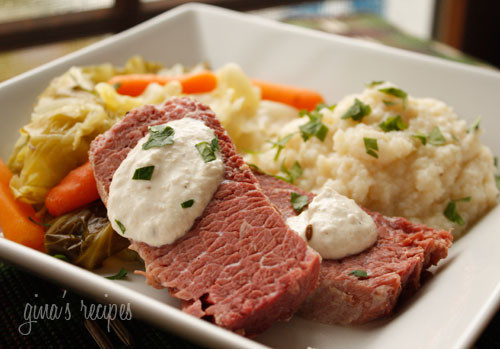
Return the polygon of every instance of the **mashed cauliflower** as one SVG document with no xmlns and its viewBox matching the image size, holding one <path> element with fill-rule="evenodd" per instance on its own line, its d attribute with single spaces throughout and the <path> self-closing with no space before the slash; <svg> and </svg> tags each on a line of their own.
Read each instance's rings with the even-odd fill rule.
<svg viewBox="0 0 500 349">
<path fill-rule="evenodd" d="M 317 192 L 329 178 L 333 180 L 335 190 L 355 200 L 358 204 L 389 216 L 400 216 L 437 228 L 451 230 L 456 238 L 460 235 L 489 209 L 496 204 L 498 191 L 495 184 L 493 156 L 488 148 L 480 144 L 478 127 L 473 129 L 457 116 L 449 106 L 435 99 L 404 97 L 379 91 L 383 89 L 401 90 L 387 82 L 379 82 L 359 94 L 345 97 L 335 108 L 322 108 L 319 112 L 322 116 L 322 123 L 330 129 L 323 141 L 313 136 L 305 142 L 298 128 L 309 121 L 306 117 L 299 117 L 298 113 L 290 108 L 262 103 L 252 121 L 258 128 L 257 136 L 250 136 L 248 140 L 240 140 L 235 144 L 241 149 L 251 144 L 253 152 L 244 156 L 247 162 L 254 164 L 267 173 L 283 176 L 297 162 L 302 169 L 302 174 L 295 179 L 295 184 L 306 190 Z M 370 106 L 371 111 L 358 121 L 345 116 L 355 102 Z M 399 114 L 399 127 L 385 133 L 380 124 L 392 117 L 393 123 Z M 263 112 L 267 108 L 274 108 L 280 127 L 275 127 L 273 119 Z M 282 149 L 276 158 L 279 147 L 272 143 L 284 139 Z"/>
</svg>

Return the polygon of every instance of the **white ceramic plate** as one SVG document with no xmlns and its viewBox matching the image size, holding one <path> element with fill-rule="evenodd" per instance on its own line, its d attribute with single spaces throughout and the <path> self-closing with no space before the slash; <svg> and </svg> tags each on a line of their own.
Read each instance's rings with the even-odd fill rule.
<svg viewBox="0 0 500 349">
<path fill-rule="evenodd" d="M 186 64 L 208 61 L 216 68 L 230 61 L 239 63 L 250 76 L 313 88 L 322 92 L 330 103 L 349 93 L 360 91 L 365 82 L 382 79 L 392 81 L 415 96 L 430 96 L 446 101 L 464 118 L 471 122 L 478 115 L 482 115 L 481 127 L 486 131 L 482 139 L 496 154 L 500 154 L 499 120 L 500 100 L 500 73 L 359 41 L 290 26 L 204 5 L 191 4 L 177 8 L 132 29 L 0 84 L 0 157 L 7 159 L 18 136 L 18 128 L 27 122 L 35 99 L 53 78 L 72 66 L 108 62 L 123 64 L 129 56 L 136 54 L 168 64 L 179 62 Z M 96 274 L 0 238 L 0 257 L 13 262 L 42 276 L 102 301 L 131 304 L 133 314 L 207 346 L 241 348 L 260 348 L 265 345 L 281 348 L 332 347 L 355 348 L 363 347 L 378 348 L 437 348 L 468 347 L 495 312 L 500 299 L 500 237 L 497 230 L 500 225 L 500 207 L 496 207 L 451 248 L 449 257 L 433 270 L 435 274 L 412 299 L 404 304 L 392 318 L 365 326 L 348 328 L 322 325 L 295 318 L 291 322 L 278 324 L 252 341 L 185 314 L 175 308 L 176 301 L 169 297 L 167 292 L 146 286 L 142 277 L 131 276 L 129 281 L 110 281 L 97 275 L 114 273 L 119 267 L 111 261 Z"/>
</svg>

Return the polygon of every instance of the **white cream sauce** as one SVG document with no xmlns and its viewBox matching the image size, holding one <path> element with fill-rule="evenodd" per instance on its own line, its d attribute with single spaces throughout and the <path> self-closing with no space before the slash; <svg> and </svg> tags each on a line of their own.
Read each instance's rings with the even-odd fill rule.
<svg viewBox="0 0 500 349">
<path fill-rule="evenodd" d="M 159 246 L 172 243 L 188 232 L 194 222 L 202 213 L 223 179 L 224 165 L 219 151 L 215 151 L 216 159 L 205 163 L 195 145 L 201 142 L 210 143 L 215 137 L 214 131 L 208 127 L 201 121 L 189 118 L 185 118 L 164 124 L 174 128 L 173 144 L 143 150 L 142 146 L 150 137 L 149 133 L 138 142 L 115 172 L 110 186 L 107 206 L 109 219 L 115 231 L 125 237 L 154 246 Z M 154 170 L 150 180 L 132 180 L 136 169 L 154 165 Z M 183 208 L 180 204 L 194 200 L 193 206 Z"/>
<path fill-rule="evenodd" d="M 374 244 L 377 238 L 377 229 L 373 219 L 352 200 L 335 192 L 332 180 L 328 180 L 308 206 L 297 216 L 287 218 L 287 224 L 301 236 L 314 249 L 325 259 L 338 259 L 361 252 Z"/>
</svg>

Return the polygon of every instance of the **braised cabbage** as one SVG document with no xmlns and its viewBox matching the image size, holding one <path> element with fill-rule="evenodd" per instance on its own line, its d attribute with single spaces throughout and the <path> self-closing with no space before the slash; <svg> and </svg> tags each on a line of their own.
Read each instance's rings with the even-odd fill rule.
<svg viewBox="0 0 500 349">
<path fill-rule="evenodd" d="M 116 68 L 109 64 L 85 67 L 74 67 L 60 77 L 54 79 L 40 97 L 31 116 L 31 122 L 20 130 L 21 135 L 15 145 L 13 153 L 9 161 L 9 166 L 14 175 L 10 183 L 11 188 L 16 198 L 31 204 L 42 203 L 48 190 L 55 185 L 71 170 L 86 161 L 90 142 L 99 134 L 107 130 L 128 111 L 121 108 L 109 109 L 101 97 L 95 90 L 96 85 L 109 79 L 115 74 L 142 73 L 156 73 L 162 67 L 157 64 L 147 62 L 139 57 L 132 57 L 123 68 Z"/>
<path fill-rule="evenodd" d="M 50 227 L 46 232 L 44 241 L 47 252 L 52 255 L 63 255 L 69 259 L 72 263 L 79 265 L 87 269 L 94 269 L 100 266 L 105 259 L 129 246 L 129 241 L 116 233 L 112 228 L 107 218 L 107 212 L 102 202 L 98 201 L 86 207 L 58 217 L 50 222 Z"/>
</svg>

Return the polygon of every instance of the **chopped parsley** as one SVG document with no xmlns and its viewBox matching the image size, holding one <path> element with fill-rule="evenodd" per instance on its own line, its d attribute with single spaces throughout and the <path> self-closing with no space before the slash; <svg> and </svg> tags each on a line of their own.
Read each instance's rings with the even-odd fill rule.
<svg viewBox="0 0 500 349">
<path fill-rule="evenodd" d="M 123 235 L 124 233 L 125 235 L 126 229 L 126 227 L 117 219 L 115 219 L 115 222 L 119 227 Z"/>
<path fill-rule="evenodd" d="M 174 143 L 174 136 L 175 132 L 173 128 L 169 126 L 165 125 L 158 125 L 154 126 L 151 126 L 148 128 L 150 135 L 149 139 L 142 146 L 143 150 L 147 150 L 154 147 L 161 147 L 166 145 L 170 145 Z"/>
<path fill-rule="evenodd" d="M 302 168 L 298 162 L 296 160 L 295 162 L 290 169 L 287 169 L 284 164 L 285 160 L 284 160 L 281 165 L 280 171 L 281 170 L 286 176 L 287 177 L 278 176 L 274 176 L 277 178 L 285 181 L 289 183 L 293 184 L 296 178 L 298 178 L 302 175 L 303 171 Z"/>
<path fill-rule="evenodd" d="M 500 175 L 495 175 L 495 182 L 498 190 L 500 191 Z"/>
<path fill-rule="evenodd" d="M 119 272 L 117 274 L 110 276 L 104 278 L 106 278 L 111 280 L 115 280 L 124 279 L 127 275 L 127 270 L 123 268 L 121 268 Z"/>
<path fill-rule="evenodd" d="M 439 146 L 444 144 L 446 143 L 446 139 L 445 138 L 441 132 L 438 126 L 435 126 L 430 132 L 428 136 L 428 142 L 433 145 L 435 146 Z"/>
<path fill-rule="evenodd" d="M 465 222 L 458 212 L 457 210 L 456 203 L 459 202 L 470 202 L 471 198 L 469 195 L 469 197 L 465 197 L 457 200 L 452 200 L 447 206 L 444 212 L 443 212 L 446 218 L 447 218 L 451 221 L 461 226 L 462 226 L 466 223 Z"/>
<path fill-rule="evenodd" d="M 117 90 L 121 87 L 122 83 L 120 82 L 116 83 L 111 86 L 116 90 Z"/>
<path fill-rule="evenodd" d="M 368 86 L 366 87 L 372 88 L 378 85 L 385 83 L 385 81 L 381 80 L 377 81 L 373 81 L 365 85 Z"/>
<path fill-rule="evenodd" d="M 367 154 L 372 156 L 376 158 L 378 158 L 378 150 L 379 150 L 378 146 L 377 139 L 371 138 L 365 138 L 367 137 L 363 138 L 366 151 Z"/>
<path fill-rule="evenodd" d="M 369 105 L 365 104 L 357 98 L 356 98 L 353 104 L 344 114 L 341 118 L 342 119 L 348 119 L 350 118 L 355 121 L 361 121 L 363 117 L 368 116 L 371 112 L 371 108 Z"/>
<path fill-rule="evenodd" d="M 220 148 L 218 143 L 218 139 L 216 136 L 210 143 L 206 142 L 201 142 L 195 145 L 195 146 L 205 163 L 207 163 L 216 160 L 215 150 L 216 151 L 220 151 Z"/>
<path fill-rule="evenodd" d="M 384 88 L 377 90 L 379 91 L 392 96 L 403 99 L 402 100 L 403 106 L 404 109 L 406 106 L 407 102 L 407 98 L 408 96 L 406 92 L 398 88 L 392 87 L 388 87 L 390 88 Z"/>
<path fill-rule="evenodd" d="M 292 206 L 297 213 L 300 213 L 304 207 L 308 205 L 309 201 L 309 198 L 305 195 L 301 195 L 297 193 L 293 192 L 291 194 L 291 199 L 290 199 Z"/>
<path fill-rule="evenodd" d="M 495 156 L 494 159 L 494 166 L 498 168 L 498 157 Z"/>
<path fill-rule="evenodd" d="M 155 166 L 145 166 L 147 167 L 138 168 L 136 169 L 132 178 L 134 180 L 151 180 L 152 176 Z"/>
<path fill-rule="evenodd" d="M 427 141 L 427 136 L 421 133 L 417 133 L 419 134 L 412 135 L 410 136 L 418 139 L 419 139 L 423 145 L 426 145 Z"/>
<path fill-rule="evenodd" d="M 314 136 L 323 142 L 329 130 L 322 122 L 322 115 L 319 111 L 318 106 L 314 111 L 310 112 L 306 112 L 302 111 L 299 115 L 304 116 L 302 115 L 307 115 L 310 121 L 298 127 L 305 142 L 313 136 Z"/>
<path fill-rule="evenodd" d="M 383 103 L 387 106 L 392 106 L 396 105 L 396 103 L 391 101 L 383 100 Z"/>
<path fill-rule="evenodd" d="M 474 132 L 479 130 L 480 123 L 481 119 L 481 116 L 480 116 L 478 117 L 477 117 L 475 121 L 473 123 L 468 131 L 469 132 Z"/>
<path fill-rule="evenodd" d="M 395 131 L 399 131 L 404 130 L 408 128 L 408 126 L 403 120 L 400 115 L 395 115 L 397 116 L 392 116 L 388 118 L 383 122 L 379 124 L 379 127 L 385 132 Z"/>
<path fill-rule="evenodd" d="M 28 216 L 29 221 L 30 221 L 35 224 L 43 227 L 49 228 L 51 225 L 52 224 L 41 222 L 39 222 L 35 220 L 30 216 Z"/>
<path fill-rule="evenodd" d="M 57 254 L 53 255 L 53 257 L 67 262 L 71 262 L 70 261 L 65 255 L 60 254 Z"/>
<path fill-rule="evenodd" d="M 250 163 L 246 164 L 253 170 L 255 171 L 262 172 L 263 172 L 257 165 Z"/>
<path fill-rule="evenodd" d="M 363 270 L 353 270 L 347 275 L 352 275 L 358 278 L 359 279 L 366 279 L 368 276 L 367 272 Z"/>
<path fill-rule="evenodd" d="M 281 152 L 286 144 L 295 133 L 291 133 L 282 138 L 280 138 L 276 141 L 277 142 L 269 141 L 272 145 L 271 149 L 272 148 L 277 148 L 276 154 L 274 158 L 274 161 L 277 161 Z"/>
<path fill-rule="evenodd" d="M 192 199 L 186 201 L 182 203 L 181 202 L 181 207 L 183 208 L 187 208 L 192 207 L 195 201 Z"/>
</svg>

